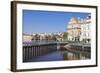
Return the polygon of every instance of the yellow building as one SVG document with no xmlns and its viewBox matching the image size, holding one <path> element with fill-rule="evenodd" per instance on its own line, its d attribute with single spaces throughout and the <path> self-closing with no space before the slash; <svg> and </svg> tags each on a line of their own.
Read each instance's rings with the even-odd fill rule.
<svg viewBox="0 0 100 73">
<path fill-rule="evenodd" d="M 71 41 L 79 41 L 80 39 L 80 35 L 81 31 L 80 22 L 78 18 L 74 17 L 72 17 L 68 23 L 67 29 L 68 35 L 68 40 Z"/>
</svg>

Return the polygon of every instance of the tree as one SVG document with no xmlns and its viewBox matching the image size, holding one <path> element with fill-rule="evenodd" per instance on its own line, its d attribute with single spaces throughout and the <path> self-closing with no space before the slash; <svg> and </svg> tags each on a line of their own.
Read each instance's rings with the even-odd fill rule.
<svg viewBox="0 0 100 73">
<path fill-rule="evenodd" d="M 64 32 L 63 35 L 63 40 L 66 41 L 68 37 L 68 33 L 66 32 Z"/>
<path fill-rule="evenodd" d="M 54 41 L 57 41 L 56 35 L 53 35 L 51 39 Z"/>
<path fill-rule="evenodd" d="M 33 40 L 31 41 L 35 40 L 35 38 L 33 35 L 31 40 Z"/>
<path fill-rule="evenodd" d="M 41 35 L 37 34 L 34 36 L 35 40 L 40 40 L 40 36 Z"/>
<path fill-rule="evenodd" d="M 49 41 L 50 40 L 50 36 L 48 35 L 46 35 L 45 38 L 46 41 Z"/>
</svg>

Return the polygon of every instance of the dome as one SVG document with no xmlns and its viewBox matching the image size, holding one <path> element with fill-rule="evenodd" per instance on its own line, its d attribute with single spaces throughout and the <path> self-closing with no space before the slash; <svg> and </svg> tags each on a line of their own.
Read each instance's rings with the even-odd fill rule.
<svg viewBox="0 0 100 73">
<path fill-rule="evenodd" d="M 67 27 L 68 29 L 72 28 L 72 25 L 69 24 Z"/>
<path fill-rule="evenodd" d="M 79 18 L 73 17 L 71 18 L 69 23 L 71 24 L 75 24 L 79 22 L 78 19 Z"/>
</svg>

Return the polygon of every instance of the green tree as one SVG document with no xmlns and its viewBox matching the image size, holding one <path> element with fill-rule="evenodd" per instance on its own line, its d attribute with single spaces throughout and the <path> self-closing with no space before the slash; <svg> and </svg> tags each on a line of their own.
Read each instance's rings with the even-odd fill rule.
<svg viewBox="0 0 100 73">
<path fill-rule="evenodd" d="M 57 41 L 56 35 L 53 35 L 52 38 L 53 41 Z"/>
<path fill-rule="evenodd" d="M 40 40 L 40 36 L 41 35 L 37 34 L 34 36 L 35 40 Z"/>
<path fill-rule="evenodd" d="M 63 34 L 63 40 L 66 41 L 67 41 L 68 35 L 67 31 L 66 33 L 65 31 Z"/>
</svg>

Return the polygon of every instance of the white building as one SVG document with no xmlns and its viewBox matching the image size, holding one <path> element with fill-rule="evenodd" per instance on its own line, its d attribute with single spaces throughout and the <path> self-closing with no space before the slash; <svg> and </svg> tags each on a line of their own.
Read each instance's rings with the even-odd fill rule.
<svg viewBox="0 0 100 73">
<path fill-rule="evenodd" d="M 32 40 L 32 35 L 27 34 L 23 34 L 23 42 L 31 42 Z"/>
<path fill-rule="evenodd" d="M 81 18 L 74 18 L 72 17 L 69 22 L 67 28 L 68 36 L 68 40 L 71 41 L 80 41 L 88 43 L 92 42 L 91 41 L 91 17 L 89 14 L 87 17 L 83 19 Z"/>
<path fill-rule="evenodd" d="M 81 32 L 80 41 L 87 42 L 85 43 L 90 43 L 91 41 L 91 16 L 89 14 L 86 19 L 81 19 Z"/>
<path fill-rule="evenodd" d="M 39 34 L 40 36 L 40 40 L 45 40 L 46 33 L 41 33 Z"/>
</svg>

